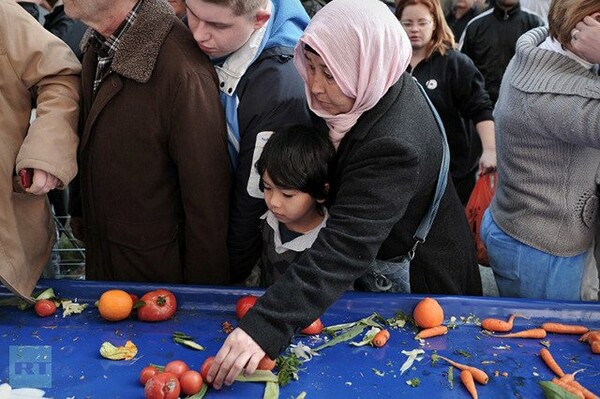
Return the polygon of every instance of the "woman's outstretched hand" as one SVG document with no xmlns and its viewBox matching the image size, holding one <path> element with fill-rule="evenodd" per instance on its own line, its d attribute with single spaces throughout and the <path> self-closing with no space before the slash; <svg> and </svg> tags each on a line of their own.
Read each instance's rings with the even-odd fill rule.
<svg viewBox="0 0 600 399">
<path fill-rule="evenodd" d="M 219 390 L 223 384 L 227 385 L 231 385 L 239 374 L 244 370 L 244 375 L 250 375 L 254 373 L 260 361 L 265 355 L 265 351 L 245 332 L 241 328 L 237 328 L 229 334 L 223 345 L 215 357 L 213 364 L 208 373 L 207 379 L 208 383 L 212 383 L 212 387 Z"/>
</svg>

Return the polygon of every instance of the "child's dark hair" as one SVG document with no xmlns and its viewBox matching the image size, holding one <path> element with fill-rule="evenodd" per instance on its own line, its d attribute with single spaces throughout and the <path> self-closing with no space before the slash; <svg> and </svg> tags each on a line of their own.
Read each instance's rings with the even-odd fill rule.
<svg viewBox="0 0 600 399">
<path fill-rule="evenodd" d="M 335 155 L 335 150 L 326 132 L 321 132 L 311 127 L 300 125 L 292 125 L 280 129 L 273 133 L 267 142 L 258 161 L 255 165 L 261 178 L 266 170 L 274 184 L 281 188 L 298 190 L 308 194 L 318 200 L 326 200 L 327 192 L 326 184 L 329 180 L 329 174 Z"/>
</svg>

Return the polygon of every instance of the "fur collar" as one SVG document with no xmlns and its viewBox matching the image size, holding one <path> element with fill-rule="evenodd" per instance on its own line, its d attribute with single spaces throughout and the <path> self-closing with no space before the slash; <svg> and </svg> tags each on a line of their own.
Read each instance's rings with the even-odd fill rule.
<svg viewBox="0 0 600 399">
<path fill-rule="evenodd" d="M 118 74 L 124 77 L 144 84 L 150 79 L 163 43 L 171 30 L 176 20 L 175 14 L 166 2 L 159 0 L 144 0 L 140 7 L 136 21 L 129 29 L 123 37 L 112 62 L 111 69 Z M 86 51 L 89 46 L 88 42 L 92 32 L 90 27 L 83 37 L 81 43 L 81 51 Z"/>
</svg>

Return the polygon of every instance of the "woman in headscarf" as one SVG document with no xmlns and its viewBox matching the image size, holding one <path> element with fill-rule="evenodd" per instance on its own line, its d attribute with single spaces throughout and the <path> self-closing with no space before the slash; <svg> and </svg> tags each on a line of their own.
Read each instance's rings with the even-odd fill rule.
<svg viewBox="0 0 600 399">
<path fill-rule="evenodd" d="M 486 246 L 501 296 L 579 301 L 587 255 L 598 227 L 600 166 L 600 77 L 598 73 L 599 52 L 585 52 L 586 46 L 579 47 L 577 41 L 585 38 L 600 17 L 600 2 L 596 0 L 552 0 L 548 17 L 549 28 L 542 27 L 529 31 L 518 40 L 515 55 L 505 73 L 495 111 L 498 134 L 496 138 L 499 169 L 497 191 L 482 221 L 481 236 Z"/>
<path fill-rule="evenodd" d="M 275 359 L 297 329 L 305 327 L 317 318 L 356 280 L 364 276 L 375 259 L 393 262 L 413 249 L 416 242 L 413 236 L 433 201 L 442 165 L 445 141 L 443 129 L 425 95 L 416 82 L 405 70 L 411 58 L 411 45 L 402 27 L 384 3 L 377 0 L 335 0 L 327 5 L 314 16 L 295 49 L 295 64 L 306 85 L 309 106 L 327 125 L 330 138 L 337 150 L 337 164 L 330 182 L 329 219 L 314 243 L 257 302 L 228 337 L 216 356 L 207 379 L 216 388 L 231 383 L 240 372 L 252 373 L 265 354 Z M 426 241 L 418 244 L 410 268 L 411 291 L 416 293 L 481 295 L 482 287 L 474 250 L 463 209 L 448 175 L 439 181 L 447 184 Z"/>
</svg>

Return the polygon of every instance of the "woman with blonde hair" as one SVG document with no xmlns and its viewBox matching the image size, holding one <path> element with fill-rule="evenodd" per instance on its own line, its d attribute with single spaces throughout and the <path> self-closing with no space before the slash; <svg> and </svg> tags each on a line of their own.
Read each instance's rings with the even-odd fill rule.
<svg viewBox="0 0 600 399">
<path fill-rule="evenodd" d="M 497 142 L 499 165 L 497 192 L 483 220 L 481 233 L 502 296 L 579 301 L 586 256 L 591 247 L 598 222 L 598 183 L 600 179 L 600 79 L 598 75 L 597 52 L 585 52 L 573 46 L 582 30 L 588 31 L 582 22 L 600 14 L 600 2 L 596 0 L 552 0 L 548 18 L 550 28 L 542 27 L 529 31 L 518 40 L 515 54 L 504 75 L 495 114 L 498 128 Z"/>
<path fill-rule="evenodd" d="M 439 0 L 399 0 L 395 14 L 409 37 L 413 52 L 408 70 L 423 86 L 440 116 L 447 134 L 451 157 L 450 169 L 453 181 L 460 199 L 465 206 L 476 181 L 477 173 L 484 174 L 495 169 L 496 159 L 494 134 L 493 107 L 485 87 L 484 78 L 469 58 L 455 49 L 455 43 L 453 35 L 445 20 Z"/>
</svg>

